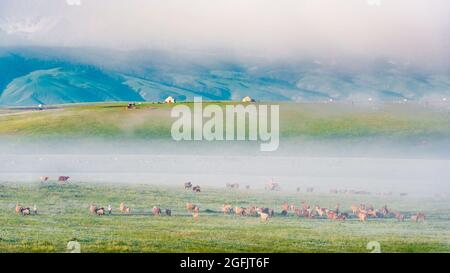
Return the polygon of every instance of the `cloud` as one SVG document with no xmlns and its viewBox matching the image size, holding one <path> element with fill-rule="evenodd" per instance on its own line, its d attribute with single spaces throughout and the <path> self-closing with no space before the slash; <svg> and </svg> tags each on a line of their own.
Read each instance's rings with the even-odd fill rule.
<svg viewBox="0 0 450 273">
<path fill-rule="evenodd" d="M 253 55 L 287 59 L 305 57 L 333 58 L 339 56 L 375 58 L 380 56 L 426 62 L 448 59 L 450 24 L 448 13 L 450 1 L 446 0 L 344 0 L 164 0 L 86 0 L 82 2 L 78 0 L 2 0 L 0 4 L 0 19 L 7 16 L 10 24 L 2 25 L 3 31 L 10 34 L 10 40 L 17 33 L 27 33 L 27 44 L 80 47 L 84 46 L 120 49 L 133 49 L 152 48 L 179 51 L 217 52 L 245 56 Z M 44 18 L 58 24 L 54 25 L 38 20 L 32 18 Z"/>
<path fill-rule="evenodd" d="M 54 26 L 56 25 L 56 21 L 49 18 L 26 18 L 19 20 L 12 18 L 4 18 L 0 23 L 0 29 L 7 34 L 29 34 L 47 32 Z"/>
</svg>

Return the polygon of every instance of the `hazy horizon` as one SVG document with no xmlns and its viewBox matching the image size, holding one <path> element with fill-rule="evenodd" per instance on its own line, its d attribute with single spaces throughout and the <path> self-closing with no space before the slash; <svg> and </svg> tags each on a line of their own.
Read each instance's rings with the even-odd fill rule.
<svg viewBox="0 0 450 273">
<path fill-rule="evenodd" d="M 0 46 L 89 47 L 131 51 L 136 50 L 161 50 L 176 54 L 191 54 L 201 59 L 207 54 L 229 58 L 261 58 L 271 61 L 289 61 L 308 58 L 330 63 L 338 61 L 371 60 L 382 58 L 432 67 L 448 67 L 450 22 L 447 12 L 450 8 L 450 2 L 443 0 L 424 1 L 420 0 L 407 1 L 359 0 L 342 1 L 330 0 L 234 1 L 215 0 L 169 1 L 145 1 L 139 0 L 125 1 L 53 0 L 40 1 L 20 0 L 0 2 Z"/>
</svg>

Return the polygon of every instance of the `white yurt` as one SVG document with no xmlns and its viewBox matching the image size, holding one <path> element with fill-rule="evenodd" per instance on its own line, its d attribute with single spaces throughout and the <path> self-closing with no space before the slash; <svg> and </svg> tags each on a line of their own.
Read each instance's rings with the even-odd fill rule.
<svg viewBox="0 0 450 273">
<path fill-rule="evenodd" d="M 171 96 L 167 97 L 164 101 L 166 103 L 171 104 L 175 103 L 175 99 Z"/>
<path fill-rule="evenodd" d="M 243 98 L 242 101 L 243 102 L 248 102 L 246 103 L 251 102 L 255 102 L 255 100 L 249 96 L 247 96 Z"/>
</svg>

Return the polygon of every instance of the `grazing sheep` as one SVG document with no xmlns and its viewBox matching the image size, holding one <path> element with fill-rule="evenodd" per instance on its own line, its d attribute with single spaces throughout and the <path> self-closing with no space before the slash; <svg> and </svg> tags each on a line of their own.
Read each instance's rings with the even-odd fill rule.
<svg viewBox="0 0 450 273">
<path fill-rule="evenodd" d="M 167 216 L 171 216 L 172 211 L 170 210 L 172 209 L 165 209 L 165 213 Z"/>
</svg>

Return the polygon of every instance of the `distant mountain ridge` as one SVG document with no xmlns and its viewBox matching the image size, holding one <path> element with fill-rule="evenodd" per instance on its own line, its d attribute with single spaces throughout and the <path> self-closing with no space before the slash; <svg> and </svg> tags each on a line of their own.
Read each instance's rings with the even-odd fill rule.
<svg viewBox="0 0 450 273">
<path fill-rule="evenodd" d="M 310 61 L 305 61 L 294 65 L 250 63 L 236 61 L 210 60 L 199 62 L 188 60 L 177 60 L 166 55 L 150 52 L 128 54 L 119 52 L 104 52 L 96 50 L 80 50 L 48 49 L 0 49 L 0 106 L 27 106 L 39 104 L 53 104 L 113 101 L 161 101 L 168 96 L 172 96 L 179 100 L 192 100 L 194 96 L 202 96 L 204 100 L 239 100 L 247 95 L 261 101 L 298 101 L 361 100 L 395 101 L 408 100 L 439 100 L 445 97 L 450 97 L 450 76 L 448 71 L 433 73 L 417 70 L 404 65 L 387 62 L 379 63 L 364 70 L 350 70 L 331 64 L 326 64 Z"/>
</svg>

